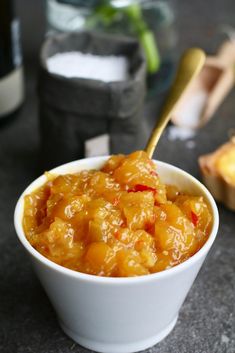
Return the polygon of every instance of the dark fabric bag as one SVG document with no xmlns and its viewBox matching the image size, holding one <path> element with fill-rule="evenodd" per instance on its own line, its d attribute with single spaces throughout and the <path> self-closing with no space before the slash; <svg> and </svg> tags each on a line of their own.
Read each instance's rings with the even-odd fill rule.
<svg viewBox="0 0 235 353">
<path fill-rule="evenodd" d="M 113 154 L 120 153 L 127 153 L 144 147 L 147 139 L 147 127 L 143 117 L 143 104 L 146 92 L 145 83 L 145 62 L 138 42 L 132 38 L 116 37 L 85 32 L 79 33 L 62 34 L 47 38 L 41 50 L 38 92 L 39 96 L 39 113 L 41 137 L 41 155 L 44 168 L 50 168 L 63 163 L 85 157 L 84 144 L 88 139 L 105 134 L 110 135 L 109 152 Z M 95 80 L 74 78 L 67 78 L 47 72 L 46 60 L 55 54 L 70 51 L 77 51 L 99 55 L 123 55 L 128 58 L 130 77 L 125 81 L 108 83 Z"/>
</svg>

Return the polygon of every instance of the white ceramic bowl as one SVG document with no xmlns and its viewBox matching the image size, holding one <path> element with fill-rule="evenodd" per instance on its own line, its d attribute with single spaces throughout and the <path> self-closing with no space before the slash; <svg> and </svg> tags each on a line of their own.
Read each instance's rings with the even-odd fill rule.
<svg viewBox="0 0 235 353">
<path fill-rule="evenodd" d="M 76 272 L 53 263 L 35 250 L 26 239 L 22 225 L 22 221 L 24 205 L 24 196 L 42 185 L 47 180 L 44 175 L 35 180 L 24 192 L 18 201 L 15 211 L 15 228 L 21 242 L 31 257 L 34 268 L 57 313 L 59 322 L 63 330 L 78 343 L 85 347 L 99 352 L 114 353 L 123 353 L 134 352 L 148 348 L 163 339 L 173 328 L 176 323 L 179 311 L 191 286 L 192 285 L 205 258 L 215 239 L 218 228 L 218 213 L 216 205 L 211 195 L 203 185 L 193 177 L 180 169 L 165 163 L 157 161 L 157 171 L 164 182 L 177 185 L 180 189 L 195 195 L 203 195 L 210 206 L 213 214 L 213 225 L 211 233 L 206 243 L 194 256 L 173 268 L 154 274 L 144 276 L 128 278 L 105 278 Z M 99 169 L 108 157 L 97 157 L 77 161 L 66 164 L 52 170 L 52 172 L 59 174 L 72 173 L 86 169 Z"/>
</svg>

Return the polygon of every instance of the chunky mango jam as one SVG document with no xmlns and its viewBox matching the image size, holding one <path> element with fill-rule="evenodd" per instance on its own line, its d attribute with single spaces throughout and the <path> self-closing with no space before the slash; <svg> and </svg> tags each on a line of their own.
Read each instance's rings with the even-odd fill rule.
<svg viewBox="0 0 235 353">
<path fill-rule="evenodd" d="M 184 194 L 173 185 L 166 185 L 159 179 L 155 165 L 143 151 L 137 151 L 127 156 L 121 155 L 112 156 L 105 164 L 101 170 L 85 170 L 76 174 L 56 175 L 48 175 L 48 181 L 41 187 L 32 193 L 25 196 L 25 203 L 23 221 L 23 226 L 27 239 L 36 250 L 53 262 L 76 271 L 100 276 L 123 277 L 145 275 L 161 271 L 172 267 L 186 260 L 198 251 L 208 238 L 212 223 L 212 216 L 209 208 L 203 197 L 193 196 Z"/>
</svg>

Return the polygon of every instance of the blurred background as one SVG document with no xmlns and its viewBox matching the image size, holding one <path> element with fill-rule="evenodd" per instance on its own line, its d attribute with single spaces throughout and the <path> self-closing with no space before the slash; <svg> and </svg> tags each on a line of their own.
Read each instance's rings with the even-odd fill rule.
<svg viewBox="0 0 235 353">
<path fill-rule="evenodd" d="M 233 26 L 235 21 L 232 14 L 234 5 L 232 0 L 226 0 L 222 2 L 219 0 L 202 1 L 190 2 L 186 0 L 173 0 L 163 1 L 150 1 L 153 3 L 167 3 L 175 15 L 176 25 L 176 35 L 178 36 L 177 53 L 175 53 L 178 57 L 182 50 L 190 46 L 200 46 L 206 49 L 210 52 L 217 49 L 217 46 L 220 39 L 216 37 L 224 25 L 228 25 Z M 21 20 L 23 49 L 24 57 L 28 61 L 37 59 L 40 46 L 48 29 L 46 10 L 46 1 L 40 0 L 33 2 L 29 0 L 16 0 L 17 10 Z M 200 35 L 203 31 L 204 35 Z"/>
<path fill-rule="evenodd" d="M 145 49 L 147 70 L 146 79 L 147 90 L 143 106 L 144 131 L 146 139 L 157 117 L 158 112 L 173 76 L 178 59 L 185 49 L 195 46 L 201 47 L 208 54 L 215 54 L 222 43 L 229 38 L 234 39 L 235 15 L 235 0 L 162 0 L 140 1 L 142 7 L 128 13 L 122 10 L 134 2 L 126 0 L 104 1 L 105 5 L 97 10 L 97 1 L 16 0 L 16 12 L 19 16 L 21 29 L 20 41 L 23 54 L 22 65 L 24 73 L 23 79 L 25 88 L 23 102 L 13 114 L 7 115 L 0 121 L 0 181 L 2 186 L 0 190 L 0 221 L 2 228 L 1 244 L 0 289 L 0 351 L 4 353 L 21 353 L 34 352 L 38 353 L 71 352 L 89 352 L 75 344 L 63 334 L 57 325 L 55 315 L 47 298 L 32 271 L 29 262 L 16 240 L 12 219 L 16 200 L 27 185 L 45 170 L 41 162 L 46 155 L 41 153 L 39 126 L 39 104 L 38 89 L 40 60 L 39 55 L 41 46 L 46 39 L 62 31 L 81 31 L 89 29 L 94 32 L 134 36 Z M 221 222 L 220 235 L 214 249 L 184 306 L 178 323 L 172 334 L 164 341 L 147 352 L 152 353 L 235 353 L 234 274 L 235 269 L 234 260 L 234 213 L 220 205 Z M 199 178 L 200 174 L 197 160 L 200 155 L 211 152 L 228 140 L 229 132 L 235 128 L 235 93 L 233 89 L 207 125 L 186 139 L 171 137 L 171 124 L 164 134 L 155 153 L 155 158 L 168 162 L 180 167 Z M 142 140 L 143 148 L 146 140 Z M 190 316 L 194 317 L 193 324 Z"/>
<path fill-rule="evenodd" d="M 157 51 L 156 55 L 153 48 L 153 56 L 157 56 L 157 63 L 153 64 L 152 72 L 148 72 L 147 66 L 147 92 L 144 110 L 145 119 L 147 124 L 145 138 L 148 134 L 155 121 L 166 92 L 172 80 L 176 63 L 183 51 L 188 47 L 197 46 L 201 47 L 209 54 L 215 54 L 221 44 L 228 36 L 234 23 L 232 14 L 234 5 L 232 0 L 220 1 L 198 1 L 193 3 L 182 0 L 152 0 L 150 1 L 141 1 L 142 11 L 144 22 L 153 34 Z M 95 11 L 98 1 L 58 1 L 52 0 L 32 2 L 28 0 L 16 1 L 17 9 L 20 18 L 21 30 L 21 38 L 23 50 L 23 65 L 25 73 L 25 97 L 23 109 L 19 114 L 17 124 L 23 124 L 25 120 L 30 119 L 29 124 L 34 126 L 33 140 L 29 144 L 36 147 L 39 143 L 39 135 L 37 127 L 37 83 L 39 64 L 39 54 L 42 43 L 49 36 L 62 31 L 80 31 L 87 29 L 101 32 L 135 36 L 141 42 L 138 32 L 133 24 L 133 19 L 124 15 L 120 8 L 127 7 L 134 1 L 105 1 L 105 5 L 100 11 Z M 110 10 L 109 6 L 114 7 L 115 11 Z"/>
</svg>

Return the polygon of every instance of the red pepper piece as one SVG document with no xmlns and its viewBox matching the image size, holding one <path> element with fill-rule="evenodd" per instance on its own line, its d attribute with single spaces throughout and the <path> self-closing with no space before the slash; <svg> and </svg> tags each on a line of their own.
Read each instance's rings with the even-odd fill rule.
<svg viewBox="0 0 235 353">
<path fill-rule="evenodd" d="M 133 188 L 134 189 L 129 189 L 128 192 L 138 192 L 147 191 L 151 191 L 155 193 L 158 191 L 154 188 L 144 185 L 140 184 L 136 184 Z"/>
<path fill-rule="evenodd" d="M 192 223 L 195 225 L 193 226 L 197 226 L 199 218 L 192 210 L 191 212 L 191 217 Z"/>
<path fill-rule="evenodd" d="M 158 176 L 157 172 L 156 172 L 152 170 L 150 173 L 153 177 L 154 176 L 158 177 Z"/>
<path fill-rule="evenodd" d="M 115 230 L 114 234 L 113 234 L 116 239 L 119 239 L 120 234 L 118 230 Z"/>
</svg>

